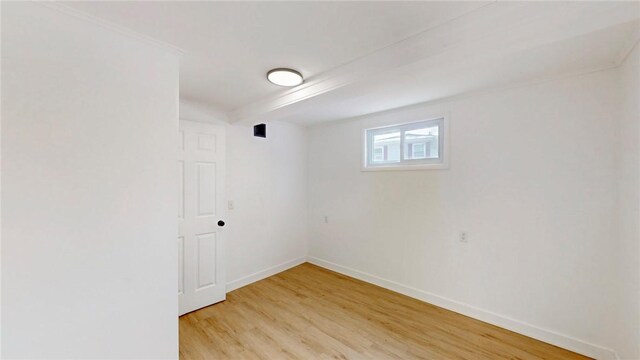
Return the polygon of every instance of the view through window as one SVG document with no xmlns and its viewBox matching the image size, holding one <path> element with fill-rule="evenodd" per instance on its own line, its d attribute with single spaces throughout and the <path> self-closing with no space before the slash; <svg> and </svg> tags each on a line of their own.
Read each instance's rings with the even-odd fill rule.
<svg viewBox="0 0 640 360">
<path fill-rule="evenodd" d="M 421 165 L 442 163 L 444 121 L 443 117 L 438 119 L 421 121 L 366 130 L 366 167 L 389 167 L 403 165 Z"/>
</svg>

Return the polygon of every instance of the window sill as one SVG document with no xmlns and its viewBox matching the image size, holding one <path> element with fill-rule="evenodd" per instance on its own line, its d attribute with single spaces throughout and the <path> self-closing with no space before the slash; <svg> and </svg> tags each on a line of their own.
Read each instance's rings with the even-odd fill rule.
<svg viewBox="0 0 640 360">
<path fill-rule="evenodd" d="M 449 168 L 449 165 L 445 163 L 438 163 L 436 164 L 432 164 L 410 165 L 388 166 L 365 167 L 365 166 L 361 167 L 361 172 L 391 171 L 404 171 L 427 170 L 445 170 Z"/>
</svg>

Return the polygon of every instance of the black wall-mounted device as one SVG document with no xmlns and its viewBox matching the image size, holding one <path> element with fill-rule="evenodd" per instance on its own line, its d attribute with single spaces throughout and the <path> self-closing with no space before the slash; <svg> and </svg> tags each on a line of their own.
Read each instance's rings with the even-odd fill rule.
<svg viewBox="0 0 640 360">
<path fill-rule="evenodd" d="M 266 124 L 259 124 L 254 126 L 254 136 L 257 137 L 266 138 Z"/>
</svg>

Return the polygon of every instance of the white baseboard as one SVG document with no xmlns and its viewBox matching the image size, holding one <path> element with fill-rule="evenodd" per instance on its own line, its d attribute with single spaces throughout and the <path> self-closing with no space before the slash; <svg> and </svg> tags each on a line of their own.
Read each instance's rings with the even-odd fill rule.
<svg viewBox="0 0 640 360">
<path fill-rule="evenodd" d="M 260 280 L 264 279 L 306 262 L 306 257 L 300 257 L 268 268 L 260 271 L 238 279 L 231 281 L 226 284 L 226 291 L 227 293 Z"/>
<path fill-rule="evenodd" d="M 483 321 L 535 339 L 597 359 L 606 360 L 613 360 L 618 359 L 616 351 L 549 330 L 545 329 L 463 303 L 405 285 L 357 270 L 313 257 L 308 257 L 307 261 L 315 265 L 364 281 L 443 308 Z"/>
</svg>

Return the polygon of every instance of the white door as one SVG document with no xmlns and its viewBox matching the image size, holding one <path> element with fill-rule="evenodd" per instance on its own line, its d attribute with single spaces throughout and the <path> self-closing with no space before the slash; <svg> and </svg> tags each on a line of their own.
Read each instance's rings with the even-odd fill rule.
<svg viewBox="0 0 640 360">
<path fill-rule="evenodd" d="M 224 243 L 221 231 L 224 225 L 224 210 L 225 196 L 224 192 L 225 166 L 225 130 L 223 126 L 181 120 L 179 130 L 179 146 L 178 169 L 180 179 L 178 219 L 179 224 L 178 243 L 179 269 L 179 279 L 178 290 L 180 315 L 225 300 L 226 293 L 225 288 Z"/>
</svg>

